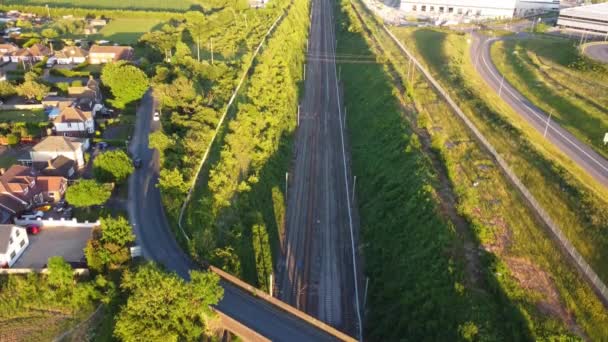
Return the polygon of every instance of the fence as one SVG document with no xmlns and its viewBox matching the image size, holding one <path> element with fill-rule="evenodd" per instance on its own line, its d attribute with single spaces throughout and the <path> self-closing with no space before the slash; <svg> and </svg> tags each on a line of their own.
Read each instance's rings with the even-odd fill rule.
<svg viewBox="0 0 608 342">
<path fill-rule="evenodd" d="M 408 57 L 445 100 L 485 149 L 493 156 L 504 173 L 511 182 L 520 192 L 535 212 L 575 263 L 578 268 L 587 279 L 599 295 L 606 306 L 608 306 L 608 288 L 570 242 L 563 234 L 560 229 L 552 220 L 543 208 L 510 168 L 506 162 L 499 154 L 490 143 L 467 117 L 441 86 L 433 77 L 403 45 L 383 23 L 382 26 L 383 29 L 399 47 L 404 54 Z"/>
<path fill-rule="evenodd" d="M 43 104 L 20 104 L 10 105 L 6 104 L 8 105 L 0 105 L 0 111 L 3 110 L 29 110 L 44 109 L 44 108 Z"/>
<path fill-rule="evenodd" d="M 52 218 L 44 219 L 39 218 L 33 220 L 19 219 L 15 219 L 15 224 L 22 226 L 31 224 L 35 224 L 44 227 L 61 227 L 84 228 L 93 228 L 101 225 L 99 220 L 93 222 L 86 221 L 82 222 L 78 222 L 76 218 L 70 219 L 66 219 L 62 218 L 57 220 Z"/>
</svg>

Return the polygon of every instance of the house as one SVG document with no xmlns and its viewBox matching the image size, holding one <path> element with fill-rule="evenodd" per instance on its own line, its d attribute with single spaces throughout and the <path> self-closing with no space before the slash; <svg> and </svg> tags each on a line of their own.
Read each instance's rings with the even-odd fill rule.
<svg viewBox="0 0 608 342">
<path fill-rule="evenodd" d="M 29 62 L 33 60 L 32 54 L 30 52 L 27 48 L 22 48 L 12 52 L 9 57 L 10 61 L 14 63 L 27 62 Z"/>
<path fill-rule="evenodd" d="M 40 61 L 52 55 L 52 51 L 46 46 L 42 44 L 38 43 L 37 43 L 28 48 L 28 49 L 33 59 L 33 61 Z"/>
<path fill-rule="evenodd" d="M 75 99 L 73 98 L 57 96 L 46 96 L 41 102 L 44 107 L 48 109 L 52 107 L 57 108 L 60 110 L 62 110 L 67 107 L 69 107 L 75 104 Z"/>
<path fill-rule="evenodd" d="M 47 163 L 41 171 L 42 174 L 46 176 L 55 176 L 67 178 L 71 178 L 75 173 L 75 161 L 66 157 L 62 155 L 56 157 L 47 161 Z"/>
<path fill-rule="evenodd" d="M 85 136 L 94 133 L 95 129 L 93 115 L 91 111 L 83 111 L 77 108 L 71 107 L 67 107 L 61 111 L 61 112 L 53 121 L 55 131 L 58 135 L 71 136 Z"/>
<path fill-rule="evenodd" d="M 108 22 L 104 19 L 90 19 L 88 22 L 89 25 L 92 26 L 105 26 L 107 23 Z"/>
<path fill-rule="evenodd" d="M 29 245 L 29 241 L 26 229 L 15 225 L 3 224 L 0 227 L 0 268 L 11 267 L 18 259 Z"/>
<path fill-rule="evenodd" d="M 38 165 L 47 166 L 48 161 L 52 161 L 53 167 L 58 169 L 59 161 L 55 160 L 60 156 L 73 161 L 77 169 L 83 168 L 85 166 L 84 153 L 89 147 L 89 140 L 80 138 L 61 136 L 48 136 L 34 146 L 30 152 L 30 156 L 33 164 Z"/>
<path fill-rule="evenodd" d="M 89 51 L 89 64 L 99 64 L 117 61 L 122 60 L 128 60 L 132 58 L 134 51 L 132 47 L 128 46 L 109 46 L 93 45 Z"/>
<path fill-rule="evenodd" d="M 1 168 L 0 183 L 0 208 L 12 214 L 18 214 L 34 205 L 50 202 L 56 202 L 62 198 L 67 188 L 67 179 L 63 177 L 38 175 L 38 172 L 33 168 L 20 165 L 14 165 L 4 172 Z"/>
<path fill-rule="evenodd" d="M 19 48 L 19 47 L 12 43 L 3 43 L 5 44 L 0 44 L 0 54 L 2 57 L 2 61 L 5 62 L 9 62 L 11 57 L 12 53 L 20 49 Z"/>
<path fill-rule="evenodd" d="M 61 50 L 56 52 L 55 55 L 58 64 L 78 64 L 83 63 L 87 60 L 88 52 L 80 47 L 74 46 L 66 46 Z"/>
<path fill-rule="evenodd" d="M 72 86 L 68 87 L 68 97 L 75 98 L 81 100 L 86 99 L 91 101 L 78 101 L 79 107 L 83 104 L 88 103 L 90 108 L 80 108 L 86 110 L 92 110 L 93 105 L 102 101 L 101 94 L 99 82 L 95 80 L 91 75 L 85 86 Z"/>
</svg>

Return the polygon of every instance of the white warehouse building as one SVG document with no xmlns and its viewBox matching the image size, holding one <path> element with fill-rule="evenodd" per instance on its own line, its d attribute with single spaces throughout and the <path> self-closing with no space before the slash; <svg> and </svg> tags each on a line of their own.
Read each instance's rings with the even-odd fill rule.
<svg viewBox="0 0 608 342">
<path fill-rule="evenodd" d="M 557 25 L 562 28 L 571 30 L 584 31 L 588 33 L 602 35 L 608 35 L 608 3 L 600 3 L 591 5 L 569 8 L 561 10 L 558 18 Z"/>
<path fill-rule="evenodd" d="M 558 11 L 560 7 L 560 0 L 401 0 L 400 9 L 410 14 L 432 17 L 464 17 L 482 20 L 482 19 L 503 18 L 509 19 L 515 17 L 520 17 L 548 11 Z"/>
</svg>

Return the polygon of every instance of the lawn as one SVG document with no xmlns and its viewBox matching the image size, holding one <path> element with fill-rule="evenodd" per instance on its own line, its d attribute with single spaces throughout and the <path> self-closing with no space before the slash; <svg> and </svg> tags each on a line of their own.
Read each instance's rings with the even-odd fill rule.
<svg viewBox="0 0 608 342">
<path fill-rule="evenodd" d="M 73 7 L 90 8 L 113 9 L 148 10 L 170 10 L 183 11 L 187 10 L 193 6 L 201 6 L 201 1 L 197 0 L 175 0 L 171 1 L 165 0 L 97 0 L 93 1 L 89 0 L 4 0 L 5 5 L 47 5 L 54 7 Z"/>
<path fill-rule="evenodd" d="M 43 110 L 7 110 L 5 111 L 0 111 L 0 122 L 29 122 L 33 123 L 44 122 L 48 121 L 48 117 Z"/>
<path fill-rule="evenodd" d="M 603 138 L 608 129 L 608 67 L 602 65 L 580 56 L 574 42 L 566 39 L 537 36 L 533 39 L 511 40 L 495 43 L 492 48 L 492 59 L 506 79 L 534 104 L 552 115 L 552 119 L 604 156 L 608 158 L 608 150 L 603 144 Z"/>
<path fill-rule="evenodd" d="M 158 28 L 162 22 L 160 19 L 148 18 L 119 18 L 110 21 L 107 25 L 96 34 L 89 36 L 93 39 L 103 39 L 122 44 L 134 44 L 144 33 L 152 31 Z"/>
</svg>

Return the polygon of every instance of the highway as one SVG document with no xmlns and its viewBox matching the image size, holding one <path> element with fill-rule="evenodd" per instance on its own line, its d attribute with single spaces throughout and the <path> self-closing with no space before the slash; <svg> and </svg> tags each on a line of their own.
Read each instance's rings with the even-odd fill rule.
<svg viewBox="0 0 608 342">
<path fill-rule="evenodd" d="M 154 107 L 153 98 L 149 91 L 144 97 L 138 109 L 135 132 L 129 148 L 131 154 L 142 158 L 142 167 L 134 172 L 129 179 L 129 194 L 128 209 L 130 221 L 133 225 L 137 244 L 142 247 L 143 256 L 147 259 L 157 262 L 184 278 L 189 279 L 189 270 L 200 269 L 181 249 L 173 236 L 162 206 L 159 191 L 156 186 L 159 172 L 158 151 L 148 149 L 148 136 L 150 131 L 158 128 L 158 123 L 152 121 Z M 215 308 L 220 311 L 259 333 L 274 341 L 334 341 L 336 338 L 267 302 L 223 280 L 221 284 L 225 291 L 224 297 Z"/>
<path fill-rule="evenodd" d="M 284 258 L 278 267 L 278 298 L 351 335 L 361 336 L 360 285 L 357 249 L 358 223 L 351 196 L 352 178 L 349 167 L 348 145 L 345 135 L 345 114 L 342 105 L 335 59 L 335 22 L 333 13 L 335 2 L 328 0 L 313 0 L 304 89 L 294 147 L 294 155 L 287 194 L 286 232 L 283 243 Z"/>
<path fill-rule="evenodd" d="M 546 139 L 560 150 L 582 169 L 603 185 L 608 187 L 608 161 L 553 120 L 549 120 L 549 115 L 534 105 L 505 80 L 491 60 L 490 51 L 491 44 L 499 39 L 489 37 L 473 32 L 473 41 L 471 45 L 471 57 L 476 69 L 485 81 L 524 119 L 539 132 L 546 135 Z"/>
</svg>

